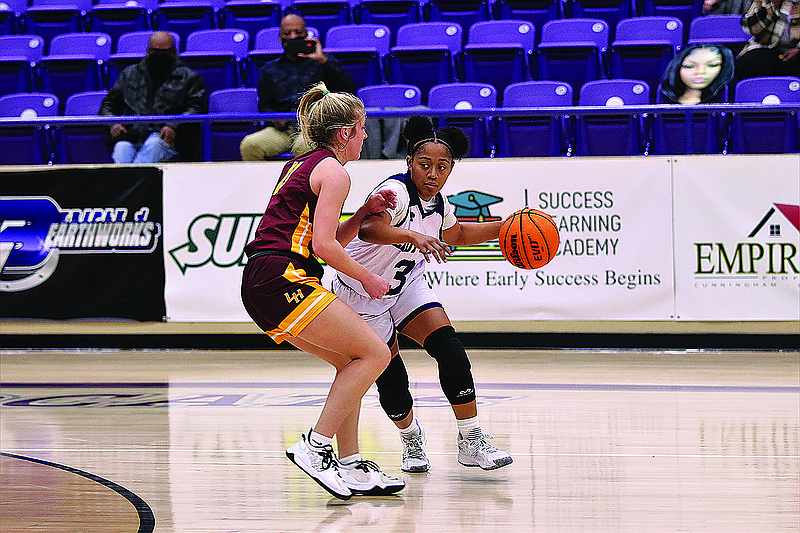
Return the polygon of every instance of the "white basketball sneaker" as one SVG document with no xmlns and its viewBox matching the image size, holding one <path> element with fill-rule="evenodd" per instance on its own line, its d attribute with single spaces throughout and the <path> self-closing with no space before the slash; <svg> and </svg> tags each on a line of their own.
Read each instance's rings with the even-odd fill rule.
<svg viewBox="0 0 800 533">
<path fill-rule="evenodd" d="M 315 446 L 308 442 L 305 435 L 301 435 L 301 439 L 285 451 L 288 458 L 322 487 L 334 496 L 343 500 L 351 499 L 352 491 L 345 485 L 338 468 L 338 463 L 331 445 L 320 447 Z"/>
<path fill-rule="evenodd" d="M 405 483 L 382 472 L 377 464 L 372 461 L 366 460 L 359 460 L 347 464 L 339 463 L 339 470 L 345 485 L 349 488 L 354 495 L 382 496 L 394 494 L 405 488 Z"/>
<path fill-rule="evenodd" d="M 401 433 L 401 441 L 403 444 L 403 452 L 401 464 L 401 470 L 405 472 L 417 473 L 429 471 L 431 465 L 425 450 L 426 440 L 425 427 L 416 419 L 419 430 L 418 435 L 409 437 L 405 436 Z"/>
<path fill-rule="evenodd" d="M 459 433 L 457 441 L 458 447 L 458 462 L 465 466 L 478 466 L 485 470 L 493 470 L 512 463 L 513 460 L 509 454 L 496 448 L 488 443 L 485 439 L 493 437 L 477 430 L 476 434 L 470 434 L 469 438 L 465 438 Z"/>
</svg>

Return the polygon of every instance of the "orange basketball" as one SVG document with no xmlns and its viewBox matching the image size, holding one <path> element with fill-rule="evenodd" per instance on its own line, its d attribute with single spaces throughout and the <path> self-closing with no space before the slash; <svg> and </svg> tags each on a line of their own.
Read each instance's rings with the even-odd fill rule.
<svg viewBox="0 0 800 533">
<path fill-rule="evenodd" d="M 506 260 L 515 266 L 522 269 L 534 269 L 543 267 L 550 262 L 557 253 L 560 240 L 557 227 L 551 216 L 535 209 L 525 208 L 511 214 L 503 223 L 500 230 L 499 239 L 500 248 Z"/>
</svg>

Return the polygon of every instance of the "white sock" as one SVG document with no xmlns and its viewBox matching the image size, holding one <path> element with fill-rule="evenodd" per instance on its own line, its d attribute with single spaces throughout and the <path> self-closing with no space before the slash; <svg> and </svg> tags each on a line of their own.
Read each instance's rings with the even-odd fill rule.
<svg viewBox="0 0 800 533">
<path fill-rule="evenodd" d="M 345 465 L 348 465 L 356 462 L 361 460 L 362 458 L 360 452 L 357 452 L 357 453 L 350 455 L 346 457 L 340 458 L 340 462 Z"/>
<path fill-rule="evenodd" d="M 465 419 L 458 419 L 456 420 L 459 432 L 463 439 L 474 439 L 482 437 L 482 431 L 480 427 L 479 421 L 477 416 Z"/>
<path fill-rule="evenodd" d="M 418 436 L 421 432 L 418 421 L 415 416 L 414 418 L 409 426 L 405 428 L 399 430 L 402 437 L 406 438 L 410 438 Z"/>
<path fill-rule="evenodd" d="M 316 432 L 312 430 L 309 434 L 308 439 L 309 444 L 316 448 L 321 448 L 332 443 L 333 438 L 325 436 Z"/>
</svg>

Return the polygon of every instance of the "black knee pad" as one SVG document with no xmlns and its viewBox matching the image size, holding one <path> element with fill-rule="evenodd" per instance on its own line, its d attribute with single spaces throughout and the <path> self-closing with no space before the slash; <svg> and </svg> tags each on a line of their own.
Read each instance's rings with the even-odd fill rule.
<svg viewBox="0 0 800 533">
<path fill-rule="evenodd" d="M 382 374 L 377 378 L 376 383 L 378 390 L 380 403 L 389 418 L 395 421 L 405 419 L 412 410 L 413 400 L 409 388 L 409 382 L 407 372 L 401 357 L 398 355 L 392 358 L 389 364 Z"/>
<path fill-rule="evenodd" d="M 475 390 L 469 359 L 463 345 L 457 336 L 452 326 L 444 326 L 429 334 L 424 340 L 424 347 L 428 354 L 436 360 L 438 365 L 440 383 L 443 391 L 451 405 L 460 405 L 472 402 L 476 399 Z"/>
</svg>

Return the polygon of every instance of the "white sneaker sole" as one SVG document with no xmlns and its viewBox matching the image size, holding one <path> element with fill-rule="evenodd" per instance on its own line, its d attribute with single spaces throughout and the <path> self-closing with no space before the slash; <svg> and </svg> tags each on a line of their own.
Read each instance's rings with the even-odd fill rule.
<svg viewBox="0 0 800 533">
<path fill-rule="evenodd" d="M 408 468 L 401 467 L 401 471 L 409 473 L 424 473 L 430 471 L 430 464 L 425 465 L 421 465 L 406 467 Z"/>
<path fill-rule="evenodd" d="M 352 492 L 348 488 L 348 493 L 342 493 L 327 485 L 320 479 L 315 476 L 312 471 L 307 470 L 302 464 L 295 460 L 295 454 L 288 449 L 285 452 L 288 458 L 320 486 L 332 495 L 342 500 L 349 500 L 352 496 Z"/>
</svg>

